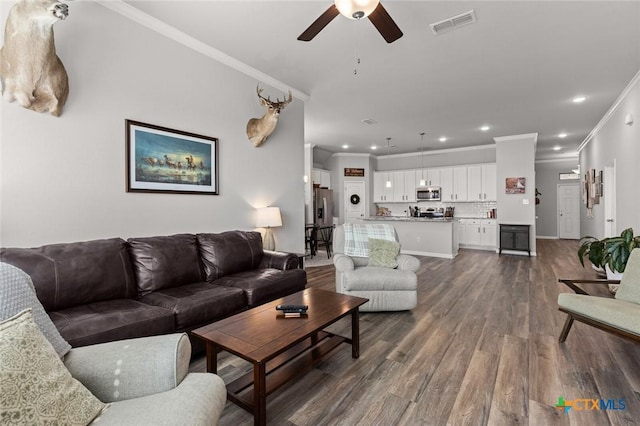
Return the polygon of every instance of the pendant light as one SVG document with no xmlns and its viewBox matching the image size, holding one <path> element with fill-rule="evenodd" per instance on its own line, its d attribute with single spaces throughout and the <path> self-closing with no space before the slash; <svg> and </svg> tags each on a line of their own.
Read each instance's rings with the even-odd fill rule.
<svg viewBox="0 0 640 426">
<path fill-rule="evenodd" d="M 392 187 L 392 183 L 390 178 L 392 174 L 388 173 L 387 182 L 386 180 L 385 186 L 386 188 L 390 188 Z M 390 155 L 390 142 L 391 138 L 389 137 L 386 138 L 387 142 L 387 155 Z"/>
<path fill-rule="evenodd" d="M 419 186 L 426 186 L 426 182 L 424 176 L 424 151 L 423 153 L 424 147 L 424 138 L 425 132 L 420 132 L 421 138 L 421 178 L 419 182 Z"/>
</svg>

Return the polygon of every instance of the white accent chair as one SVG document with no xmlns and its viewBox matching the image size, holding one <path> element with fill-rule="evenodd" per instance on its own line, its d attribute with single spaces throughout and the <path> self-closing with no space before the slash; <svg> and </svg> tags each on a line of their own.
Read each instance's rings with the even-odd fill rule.
<svg viewBox="0 0 640 426">
<path fill-rule="evenodd" d="M 567 293 L 561 293 L 558 297 L 559 310 L 568 315 L 559 338 L 559 342 L 565 342 L 574 320 L 634 341 L 640 341 L 640 249 L 633 249 L 630 255 L 622 278 L 619 282 L 620 285 L 614 298 L 592 296 L 575 284 L 594 284 L 605 285 L 618 282 L 609 280 L 571 280 L 559 279 L 577 294 Z"/>
<path fill-rule="evenodd" d="M 333 236 L 333 249 L 334 253 L 333 262 L 336 269 L 336 292 L 366 298 L 370 300 L 359 309 L 364 312 L 387 311 L 398 311 L 411 310 L 417 306 L 417 277 L 416 273 L 421 263 L 416 257 L 400 253 L 397 258 L 398 267 L 394 269 L 374 266 L 368 266 L 369 261 L 368 257 L 349 256 L 345 254 L 345 234 L 344 225 L 340 225 L 335 230 Z M 398 241 L 397 233 L 394 238 Z"/>
</svg>

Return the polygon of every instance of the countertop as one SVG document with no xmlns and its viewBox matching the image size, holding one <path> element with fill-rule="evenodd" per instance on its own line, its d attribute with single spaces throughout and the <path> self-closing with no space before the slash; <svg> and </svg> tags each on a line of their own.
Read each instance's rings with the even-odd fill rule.
<svg viewBox="0 0 640 426">
<path fill-rule="evenodd" d="M 437 218 L 417 217 L 395 216 L 371 216 L 373 217 L 364 218 L 364 220 L 373 221 L 396 221 L 419 222 L 451 222 L 455 220 L 455 218 L 447 217 L 448 218 L 443 217 Z"/>
</svg>

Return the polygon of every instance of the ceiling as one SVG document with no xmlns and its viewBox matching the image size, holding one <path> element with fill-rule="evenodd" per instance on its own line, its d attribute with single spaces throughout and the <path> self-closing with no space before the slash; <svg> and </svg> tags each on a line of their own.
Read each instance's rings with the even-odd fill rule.
<svg viewBox="0 0 640 426">
<path fill-rule="evenodd" d="M 312 42 L 301 42 L 296 39 L 333 1 L 144 1 L 126 1 L 126 3 L 234 58 L 309 96 L 305 103 L 305 142 L 331 152 L 392 154 L 492 144 L 494 137 L 538 132 L 537 160 L 575 156 L 577 148 L 613 104 L 640 68 L 640 1 L 383 1 L 384 6 L 405 34 L 397 41 L 388 45 L 368 20 L 352 21 L 338 15 Z M 471 10 L 475 11 L 477 22 L 439 35 L 434 35 L 428 25 Z M 586 102 L 575 104 L 571 99 L 578 95 L 587 96 Z M 392 150 L 386 148 L 386 137 L 391 137 Z M 284 94 L 276 91 L 268 94 L 273 98 Z M 363 119 L 373 119 L 376 124 L 364 124 Z M 479 130 L 482 125 L 491 126 L 487 132 Z M 425 131 L 424 145 L 420 136 Z M 286 109 L 281 119 L 286 120 Z"/>
</svg>

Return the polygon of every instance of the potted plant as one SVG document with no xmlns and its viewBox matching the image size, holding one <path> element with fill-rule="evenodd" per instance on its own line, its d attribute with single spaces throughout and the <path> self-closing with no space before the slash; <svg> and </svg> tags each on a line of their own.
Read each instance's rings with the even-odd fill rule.
<svg viewBox="0 0 640 426">
<path fill-rule="evenodd" d="M 634 236 L 633 228 L 626 228 L 619 236 L 606 238 L 599 240 L 594 237 L 588 236 L 581 239 L 581 243 L 578 254 L 581 263 L 584 267 L 584 259 L 586 256 L 596 269 L 600 268 L 605 268 L 608 279 L 613 279 L 620 280 L 625 269 L 630 254 L 632 250 L 640 246 L 640 236 Z M 609 287 L 612 292 L 617 291 L 617 286 L 610 285 Z"/>
</svg>

